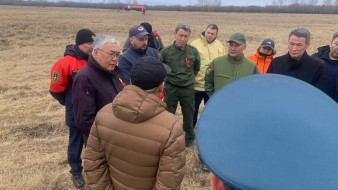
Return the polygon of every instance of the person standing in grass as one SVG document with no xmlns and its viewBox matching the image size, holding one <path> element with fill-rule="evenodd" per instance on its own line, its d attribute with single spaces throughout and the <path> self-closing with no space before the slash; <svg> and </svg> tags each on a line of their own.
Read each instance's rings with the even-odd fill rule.
<svg viewBox="0 0 338 190">
<path fill-rule="evenodd" d="M 276 53 L 275 49 L 275 44 L 273 40 L 269 39 L 265 39 L 258 48 L 256 53 L 253 55 L 246 57 L 256 63 L 257 66 L 260 71 L 261 74 L 265 74 L 273 58 L 273 57 Z"/>
<path fill-rule="evenodd" d="M 73 94 L 73 100 L 75 119 L 76 125 L 79 127 L 83 134 L 85 144 L 87 144 L 87 140 L 93 123 L 97 113 L 101 108 L 112 101 L 115 97 L 123 88 L 121 80 L 119 77 L 121 71 L 117 64 L 120 53 L 119 44 L 117 40 L 111 36 L 103 35 L 95 38 L 94 42 L 92 55 L 89 57 L 87 65 L 82 69 L 79 72 L 74 79 L 72 92 Z"/>
<path fill-rule="evenodd" d="M 228 42 L 228 54 L 217 58 L 212 61 L 209 66 L 206 72 L 205 79 L 205 90 L 209 97 L 210 97 L 216 92 L 223 87 L 234 81 L 246 76 L 254 74 L 259 74 L 259 70 L 255 63 L 245 57 L 243 53 L 247 46 L 246 43 L 247 39 L 243 33 L 238 32 L 231 35 Z"/>
<path fill-rule="evenodd" d="M 166 105 L 160 98 L 163 91 L 166 75 L 170 72 L 170 68 L 162 63 L 157 59 L 153 57 L 146 56 L 139 59 L 133 66 L 130 72 L 131 84 L 125 87 L 115 98 L 112 103 L 108 104 L 99 111 L 93 124 L 84 156 L 84 168 L 88 185 L 88 189 L 93 190 L 103 189 L 128 190 L 134 190 L 138 189 L 149 190 L 179 190 L 184 176 L 186 159 L 185 156 L 185 150 L 184 135 L 182 127 L 177 117 L 165 110 Z"/>
<path fill-rule="evenodd" d="M 142 22 L 144 23 L 139 24 L 144 27 L 149 34 L 148 43 L 147 47 L 150 47 L 156 49 L 158 51 L 162 50 L 164 47 L 161 39 L 158 33 L 152 29 L 152 25 L 146 22 Z M 123 53 L 132 45 L 131 43 L 129 35 L 128 37 L 123 47 L 122 53 L 123 51 Z"/>
<path fill-rule="evenodd" d="M 205 89 L 209 97 L 213 96 L 212 95 L 223 87 L 238 79 L 254 74 L 259 74 L 259 71 L 255 63 L 245 57 L 243 53 L 247 46 L 246 43 L 247 40 L 244 34 L 238 32 L 231 35 L 228 42 L 228 54 L 217 58 L 212 61 L 208 68 L 206 72 L 205 79 Z M 212 190 L 229 190 L 226 185 L 221 182 L 217 177 L 211 174 L 211 180 Z"/>
<path fill-rule="evenodd" d="M 194 144 L 195 135 L 193 129 L 193 116 L 195 107 L 194 104 L 194 81 L 196 76 L 200 69 L 200 58 L 198 50 L 194 47 L 188 44 L 187 43 L 190 37 L 191 31 L 189 27 L 185 24 L 181 24 L 176 27 L 174 34 L 175 40 L 173 44 L 164 48 L 164 49 L 160 51 L 160 60 L 166 64 L 170 67 L 172 72 L 167 76 L 166 81 L 166 94 L 164 97 L 164 101 L 167 105 L 167 110 L 175 115 L 176 111 L 178 102 L 179 102 L 182 109 L 183 119 L 183 128 L 185 132 L 185 136 L 186 146 L 189 147 Z"/>
<path fill-rule="evenodd" d="M 120 67 L 122 71 L 121 76 L 122 82 L 126 85 L 130 84 L 130 71 L 134 63 L 140 58 L 145 56 L 149 56 L 157 58 L 159 58 L 158 53 L 154 48 L 148 47 L 149 34 L 145 28 L 143 26 L 139 25 L 134 25 L 136 26 L 131 27 L 129 31 L 129 37 L 131 45 L 123 54 L 120 58 L 119 61 L 119 67 Z"/>
<path fill-rule="evenodd" d="M 72 98 L 72 86 L 73 80 L 78 71 L 84 67 L 87 63 L 89 55 L 92 53 L 93 47 L 93 43 L 95 36 L 93 32 L 87 29 L 82 29 L 77 32 L 75 45 L 70 45 L 66 46 L 66 50 L 63 57 L 55 63 L 51 70 L 51 75 L 50 92 L 53 97 L 58 100 L 60 104 L 66 107 L 66 115 L 65 120 L 69 130 L 69 138 L 67 154 L 68 156 L 68 163 L 71 168 L 70 172 L 73 177 L 73 182 L 76 188 L 80 188 L 84 186 L 85 183 L 82 176 L 82 165 L 81 154 L 83 146 L 83 142 L 82 133 L 80 129 L 76 126 L 74 119 L 73 105 Z"/>
<path fill-rule="evenodd" d="M 200 70 L 196 76 L 194 84 L 195 92 L 195 110 L 193 118 L 193 127 L 195 127 L 197 120 L 200 105 L 202 101 L 206 104 L 209 98 L 205 91 L 204 85 L 205 81 L 204 79 L 206 70 L 213 59 L 214 59 L 225 54 L 225 49 L 223 44 L 217 39 L 218 31 L 218 26 L 215 24 L 210 24 L 202 33 L 200 37 L 189 44 L 198 49 L 200 56 L 201 63 Z"/>
<path fill-rule="evenodd" d="M 296 78 L 303 81 L 308 83 L 316 87 L 326 93 L 328 84 L 327 75 L 327 69 L 325 64 L 318 60 L 308 55 L 306 51 L 310 44 L 311 36 L 310 32 L 306 29 L 302 28 L 298 28 L 290 32 L 288 42 L 288 53 L 279 57 L 274 58 L 271 62 L 269 67 L 266 73 L 272 73 L 285 75 Z"/>
</svg>

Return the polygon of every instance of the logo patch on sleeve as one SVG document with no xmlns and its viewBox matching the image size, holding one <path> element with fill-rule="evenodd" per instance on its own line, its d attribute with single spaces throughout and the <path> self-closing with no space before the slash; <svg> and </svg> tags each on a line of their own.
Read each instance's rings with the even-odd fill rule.
<svg viewBox="0 0 338 190">
<path fill-rule="evenodd" d="M 53 72 L 52 81 L 56 83 L 57 82 L 59 81 L 60 72 L 54 71 Z"/>
</svg>

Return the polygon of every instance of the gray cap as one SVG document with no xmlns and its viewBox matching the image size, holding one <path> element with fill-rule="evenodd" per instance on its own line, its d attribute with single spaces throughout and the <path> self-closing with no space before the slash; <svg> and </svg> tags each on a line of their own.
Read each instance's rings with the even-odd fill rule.
<svg viewBox="0 0 338 190">
<path fill-rule="evenodd" d="M 129 37 L 136 36 L 134 37 L 140 38 L 144 37 L 144 36 L 149 34 L 145 28 L 143 26 L 139 25 L 137 25 L 133 26 L 131 29 L 130 27 L 129 33 Z"/>
<path fill-rule="evenodd" d="M 262 41 L 264 42 L 261 43 L 261 47 L 268 47 L 272 49 L 274 49 L 275 45 L 274 41 L 270 39 L 266 39 Z"/>
</svg>

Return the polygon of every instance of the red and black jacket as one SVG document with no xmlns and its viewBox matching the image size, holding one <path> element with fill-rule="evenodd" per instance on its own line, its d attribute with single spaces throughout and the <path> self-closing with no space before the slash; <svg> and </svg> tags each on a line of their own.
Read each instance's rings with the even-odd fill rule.
<svg viewBox="0 0 338 190">
<path fill-rule="evenodd" d="M 87 63 L 88 55 L 80 50 L 77 45 L 68 45 L 65 50 L 64 57 L 57 61 L 53 66 L 51 70 L 51 75 L 50 92 L 53 97 L 66 107 L 66 125 L 71 126 L 75 126 L 73 109 L 72 98 L 72 86 L 73 80 L 77 72 L 84 67 Z"/>
</svg>

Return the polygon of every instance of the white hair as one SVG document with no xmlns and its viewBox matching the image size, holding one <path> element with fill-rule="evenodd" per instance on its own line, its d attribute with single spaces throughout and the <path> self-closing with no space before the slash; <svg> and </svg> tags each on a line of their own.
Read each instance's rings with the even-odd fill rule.
<svg viewBox="0 0 338 190">
<path fill-rule="evenodd" d="M 108 42 L 114 43 L 118 45 L 119 47 L 119 42 L 114 38 L 108 35 L 103 35 L 95 37 L 93 44 L 93 50 L 98 48 L 103 48 L 104 45 Z M 92 53 L 92 55 L 94 55 L 94 51 Z"/>
</svg>

